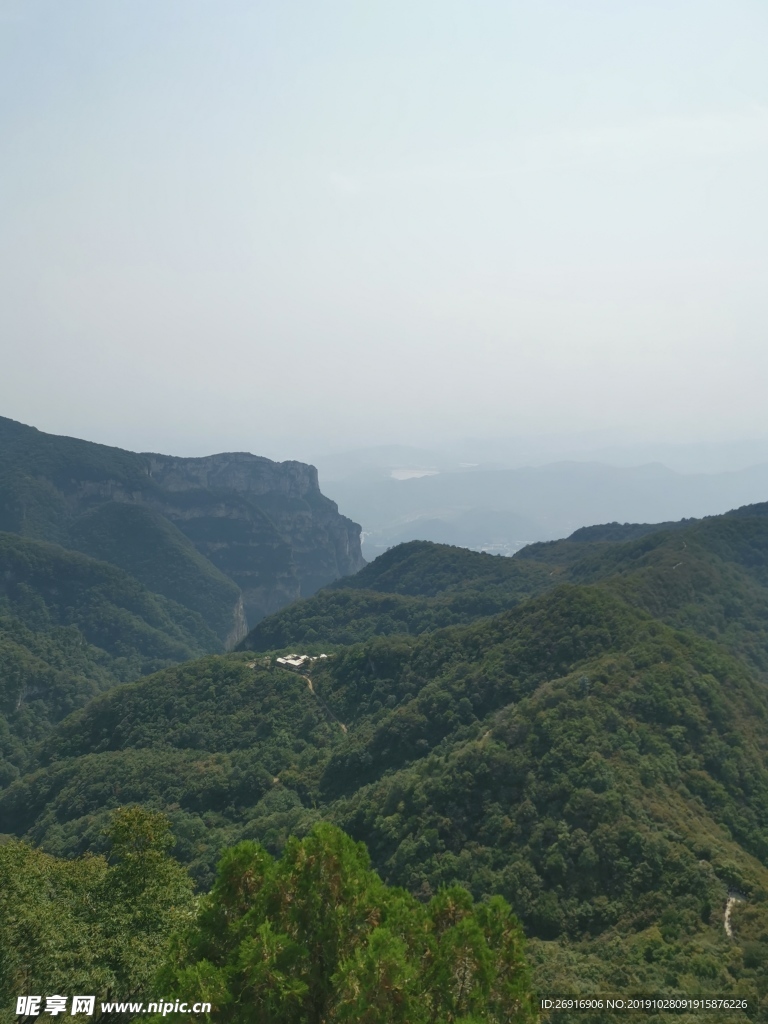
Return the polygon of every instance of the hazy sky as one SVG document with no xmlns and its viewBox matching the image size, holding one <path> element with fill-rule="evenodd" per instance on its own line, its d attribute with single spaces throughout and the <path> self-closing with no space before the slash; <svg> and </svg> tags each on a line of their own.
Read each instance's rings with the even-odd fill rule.
<svg viewBox="0 0 768 1024">
<path fill-rule="evenodd" d="M 0 0 L 0 412 L 48 430 L 131 447 L 197 454 L 234 447 L 283 457 L 315 446 L 434 441 L 440 437 L 601 429 L 674 439 L 768 436 L 768 4 L 763 0 L 261 0 Z"/>
</svg>

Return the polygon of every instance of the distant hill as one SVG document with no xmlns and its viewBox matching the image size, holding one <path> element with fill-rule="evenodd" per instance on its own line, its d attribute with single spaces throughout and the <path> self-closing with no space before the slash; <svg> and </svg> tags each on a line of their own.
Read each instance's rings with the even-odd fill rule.
<svg viewBox="0 0 768 1024">
<path fill-rule="evenodd" d="M 543 454 L 531 464 L 506 469 L 502 466 L 420 463 L 435 468 L 414 477 L 396 478 L 381 466 L 377 475 L 362 469 L 334 480 L 332 492 L 348 513 L 365 525 L 365 556 L 371 560 L 390 546 L 414 539 L 465 545 L 471 548 L 509 554 L 532 542 L 565 537 L 584 525 L 613 522 L 654 523 L 719 514 L 726 509 L 763 500 L 768 492 L 768 465 L 762 457 L 758 464 L 728 472 L 678 472 L 659 462 L 619 466 L 605 461 L 544 461 Z"/>
<path fill-rule="evenodd" d="M 401 633 L 414 635 L 441 627 L 464 623 L 511 608 L 527 597 L 551 587 L 555 583 L 547 568 L 455 547 L 422 541 L 412 541 L 389 550 L 356 574 L 335 582 L 312 597 L 293 604 L 259 623 L 239 645 L 242 650 L 267 651 L 298 645 L 324 646 L 359 642 L 374 636 Z"/>
<path fill-rule="evenodd" d="M 204 615 L 223 644 L 234 645 L 259 618 L 363 565 L 358 526 L 339 514 L 336 504 L 320 493 L 315 468 L 296 462 L 278 463 L 245 453 L 225 454 L 196 459 L 134 453 L 76 439 L 51 435 L 0 417 L 0 530 L 77 548 L 121 566 L 151 588 Z"/>
</svg>

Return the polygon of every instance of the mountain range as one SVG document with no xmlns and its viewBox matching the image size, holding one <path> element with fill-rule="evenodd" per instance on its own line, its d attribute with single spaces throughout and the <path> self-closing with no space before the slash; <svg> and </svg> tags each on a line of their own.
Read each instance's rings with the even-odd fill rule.
<svg viewBox="0 0 768 1024">
<path fill-rule="evenodd" d="M 252 837 L 277 854 L 291 835 L 304 835 L 318 820 L 329 820 L 366 844 L 381 876 L 427 900 L 444 885 L 460 883 L 480 900 L 497 893 L 507 898 L 524 925 L 539 992 L 744 996 L 752 1009 L 728 1019 L 765 1020 L 768 890 L 768 505 L 755 505 L 703 520 L 650 524 L 610 524 L 578 530 L 565 540 L 533 544 L 510 559 L 427 542 L 408 543 L 257 623 L 233 653 L 209 655 L 100 692 L 21 751 L 10 749 L 0 811 L 5 830 L 62 857 L 103 850 L 105 824 L 116 807 L 134 802 L 167 813 L 176 836 L 176 854 L 206 889 L 221 849 Z M 298 673 L 277 660 L 289 653 L 310 655 Z"/>
<path fill-rule="evenodd" d="M 420 539 L 509 555 L 532 542 L 563 538 L 584 525 L 611 522 L 657 522 L 701 517 L 762 500 L 768 491 L 768 465 L 765 445 L 743 446 L 742 456 L 762 460 L 724 470 L 716 459 L 717 470 L 701 471 L 699 460 L 691 460 L 692 469 L 671 468 L 659 461 L 641 461 L 644 450 L 637 451 L 634 463 L 627 464 L 628 453 L 605 450 L 574 457 L 537 458 L 528 463 L 504 464 L 505 447 L 476 445 L 475 460 L 460 461 L 461 450 L 437 451 L 391 447 L 318 458 L 320 477 L 346 511 L 364 525 L 363 552 L 369 561 L 395 544 Z M 510 445 L 505 456 L 513 461 L 514 447 Z M 624 459 L 618 464 L 608 459 L 623 454 Z"/>
</svg>

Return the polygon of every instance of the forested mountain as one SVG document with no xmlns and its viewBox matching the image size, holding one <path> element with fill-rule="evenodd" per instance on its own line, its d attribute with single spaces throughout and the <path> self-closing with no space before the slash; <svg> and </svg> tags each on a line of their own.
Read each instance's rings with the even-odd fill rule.
<svg viewBox="0 0 768 1024">
<path fill-rule="evenodd" d="M 762 673 L 768 671 L 768 519 L 762 505 L 734 513 L 648 533 L 638 539 L 624 542 L 597 541 L 583 546 L 582 558 L 573 560 L 573 539 L 533 547 L 535 557 L 548 563 L 554 579 L 596 583 L 671 625 L 689 628 L 728 647 Z M 519 552 L 519 561 L 526 561 L 529 549 Z"/>
<path fill-rule="evenodd" d="M 264 652 L 299 645 L 318 646 L 351 643 L 377 635 L 416 634 L 440 627 L 469 622 L 517 605 L 520 601 L 565 582 L 598 584 L 671 625 L 690 627 L 702 635 L 727 644 L 730 650 L 749 659 L 755 669 L 768 670 L 768 506 L 748 506 L 723 516 L 661 524 L 610 524 L 580 529 L 567 539 L 530 545 L 510 559 L 426 542 L 411 542 L 390 550 L 352 577 L 346 578 L 262 621 L 241 643 L 240 648 Z"/>
<path fill-rule="evenodd" d="M 187 459 L 153 454 L 139 454 L 71 438 L 50 435 L 8 419 L 0 418 L 0 530 L 60 544 L 117 564 L 152 589 L 203 615 L 225 645 L 232 646 L 263 616 L 343 575 L 363 567 L 358 526 L 339 514 L 336 504 L 320 493 L 315 468 L 296 462 L 279 463 L 242 452 Z"/>
<path fill-rule="evenodd" d="M 411 635 L 377 636 L 315 662 L 309 679 L 245 652 L 196 662 L 108 692 L 58 726 L 30 770 L 0 795 L 0 811 L 10 830 L 62 856 L 100 847 L 103 824 L 113 808 L 135 801 L 166 811 L 173 823 L 179 855 L 207 887 L 219 849 L 245 838 L 257 838 L 273 851 L 325 818 L 366 842 L 383 877 L 428 899 L 442 884 L 463 883 L 477 899 L 498 893 L 510 901 L 534 942 L 538 982 L 552 990 L 636 989 L 683 992 L 758 992 L 768 933 L 768 694 L 755 654 L 716 612 L 684 622 L 701 566 L 737 587 L 760 584 L 756 553 L 768 543 L 758 518 L 711 520 L 626 541 L 596 542 L 593 552 L 560 573 L 594 583 L 553 582 L 549 591 L 473 623 Z M 329 597 L 355 593 L 389 601 L 385 588 L 421 591 L 421 597 L 401 593 L 398 600 L 423 602 L 488 586 L 547 586 L 536 563 L 477 555 L 411 544 L 361 573 L 363 587 L 332 588 Z M 730 888 L 747 898 L 731 911 L 737 943 L 724 932 L 723 913 Z M 682 543 L 688 567 L 671 560 Z M 722 624 L 716 639 L 703 636 Z"/>
<path fill-rule="evenodd" d="M 756 1001 L 768 994 L 763 966 L 768 956 L 768 577 L 768 518 L 760 507 L 701 521 L 654 526 L 605 525 L 506 559 L 421 542 L 393 549 L 358 573 L 258 624 L 240 653 L 207 657 L 102 693 L 56 726 L 44 744 L 31 748 L 21 774 L 0 792 L 0 815 L 7 831 L 62 857 L 104 849 L 103 831 L 114 809 L 133 802 L 167 813 L 177 838 L 175 850 L 202 888 L 210 886 L 221 849 L 254 838 L 274 854 L 324 819 L 366 843 L 381 877 L 428 901 L 445 885 L 463 884 L 476 900 L 500 895 L 509 901 L 530 937 L 537 985 L 544 992 L 650 992 L 748 996 L 751 1020 L 766 1020 Z M 303 646 L 332 656 L 309 663 L 304 674 L 282 670 L 275 656 Z"/>
<path fill-rule="evenodd" d="M 297 463 L 279 464 L 247 454 L 188 459 L 138 454 L 71 438 L 50 435 L 0 417 L 0 637 L 0 778 L 8 780 L 26 761 L 30 739 L 42 740 L 48 727 L 104 689 L 206 653 L 220 652 L 234 645 L 247 631 L 246 610 L 256 622 L 263 614 L 360 566 L 359 528 L 338 514 L 335 504 L 320 494 L 314 468 Z"/>
<path fill-rule="evenodd" d="M 185 534 L 167 518 L 151 508 L 139 505 L 111 501 L 92 508 L 77 519 L 69 529 L 68 540 L 72 547 L 95 558 L 118 566 L 156 593 L 171 599 L 200 614 L 222 643 L 234 640 L 240 627 L 233 625 L 233 609 L 239 609 L 242 602 L 238 585 L 200 553 Z"/>
<path fill-rule="evenodd" d="M 323 647 L 357 642 L 373 636 L 406 633 L 414 635 L 436 628 L 470 622 L 482 616 L 498 613 L 553 585 L 553 579 L 549 568 L 430 542 L 412 541 L 389 550 L 356 574 L 324 588 L 312 597 L 295 603 L 259 623 L 240 644 L 240 650 L 266 651 L 298 644 Z"/>
</svg>

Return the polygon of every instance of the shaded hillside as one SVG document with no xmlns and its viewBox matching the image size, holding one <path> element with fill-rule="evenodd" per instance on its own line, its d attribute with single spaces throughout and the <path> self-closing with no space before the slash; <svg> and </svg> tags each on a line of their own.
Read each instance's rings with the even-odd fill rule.
<svg viewBox="0 0 768 1024">
<path fill-rule="evenodd" d="M 557 567 L 553 550 L 548 564 L 555 567 L 555 578 L 583 582 L 598 582 L 631 603 L 672 625 L 691 628 L 701 635 L 725 644 L 731 651 L 744 657 L 758 670 L 768 673 L 768 517 L 725 515 L 687 524 L 682 528 L 651 533 L 637 540 L 605 546 L 596 545 L 577 562 L 568 565 L 569 551 L 564 565 Z"/>
<path fill-rule="evenodd" d="M 510 593 L 527 596 L 537 592 L 547 577 L 539 567 L 523 565 L 511 559 L 473 551 L 458 547 L 424 541 L 411 541 L 390 549 L 354 575 L 332 584 L 332 589 L 349 588 L 422 597 L 432 597 L 468 591 L 484 592 L 497 589 Z"/>
<path fill-rule="evenodd" d="M 299 647 L 311 653 L 319 653 L 338 645 L 353 644 L 373 637 L 400 634 L 416 635 L 431 630 L 468 621 L 477 616 L 461 611 L 451 599 L 430 599 L 344 588 L 339 590 L 323 589 L 311 598 L 297 602 L 261 621 L 239 645 L 237 649 L 264 652 Z M 482 606 L 497 611 L 516 602 L 511 600 L 504 604 L 485 600 Z"/>
<path fill-rule="evenodd" d="M 86 703 L 90 698 L 118 682 L 110 667 L 110 660 L 104 652 L 86 643 L 77 627 L 56 627 L 43 631 L 32 631 L 17 619 L 0 610 L 0 788 L 26 768 L 35 744 L 44 738 L 52 725 Z"/>
<path fill-rule="evenodd" d="M 385 877 L 427 897 L 442 884 L 460 881 L 476 896 L 498 892 L 510 900 L 531 935 L 555 946 L 542 946 L 540 977 L 565 990 L 588 964 L 592 986 L 642 986 L 646 991 L 755 992 L 761 978 L 740 945 L 734 946 L 723 932 L 722 914 L 729 886 L 740 888 L 757 916 L 741 938 L 759 946 L 766 928 L 768 832 L 768 693 L 744 665 L 707 640 L 663 625 L 599 587 L 562 587 L 497 617 L 415 638 L 380 638 L 348 648 L 314 669 L 311 680 L 247 661 L 244 654 L 195 662 L 105 694 L 59 726 L 41 754 L 40 767 L 3 791 L 0 811 L 9 828 L 60 854 L 99 846 L 101 824 L 110 807 L 135 800 L 168 810 L 179 838 L 178 851 L 206 881 L 219 846 L 242 837 L 256 837 L 277 851 L 292 832 L 304 832 L 320 817 L 329 817 L 369 844 L 374 862 Z"/>
<path fill-rule="evenodd" d="M 117 567 L 53 545 L 8 534 L 0 534 L 0 607 L 32 630 L 45 631 L 57 626 L 75 626 L 88 643 L 103 650 L 129 674 L 145 674 L 160 664 L 184 660 L 201 652 L 221 650 L 221 646 L 214 632 L 208 629 L 201 618 L 180 605 L 152 592 Z"/>
<path fill-rule="evenodd" d="M 554 581 L 549 570 L 534 564 L 527 565 L 504 558 L 424 541 L 413 541 L 391 549 L 354 575 L 335 582 L 309 599 L 295 603 L 259 623 L 241 643 L 240 649 L 263 652 L 298 645 L 327 647 L 331 645 L 355 643 L 375 636 L 402 633 L 414 635 L 446 626 L 470 622 L 515 606 L 522 600 L 552 586 Z"/>
<path fill-rule="evenodd" d="M 360 528 L 338 513 L 337 505 L 320 493 L 315 468 L 296 462 L 278 463 L 245 453 L 225 454 L 196 459 L 134 453 L 71 438 L 50 435 L 0 417 L 0 529 L 109 556 L 123 567 L 130 566 L 147 586 L 162 586 L 191 610 L 205 611 L 223 643 L 239 641 L 250 623 L 364 564 L 360 551 Z M 133 518 L 130 523 L 112 508 L 95 520 L 91 517 L 106 504 L 141 506 L 166 520 L 177 529 L 164 529 L 155 520 Z M 136 548 L 143 536 L 160 550 L 167 545 L 157 569 Z M 234 593 L 221 582 L 222 573 L 242 590 L 245 614 Z M 209 567 L 179 540 L 177 530 L 185 535 Z"/>
<path fill-rule="evenodd" d="M 116 567 L 55 545 L 0 533 L 0 753 L 6 760 L 5 773 L 12 772 L 11 764 L 23 765 L 28 757 L 30 740 L 41 739 L 50 725 L 82 705 L 95 694 L 108 687 L 204 653 L 222 650 L 219 640 L 199 616 L 180 605 L 150 591 Z"/>
<path fill-rule="evenodd" d="M 233 644 L 242 632 L 244 621 L 241 593 L 237 585 L 200 554 L 189 539 L 172 523 L 158 512 L 144 506 L 115 502 L 108 502 L 94 508 L 77 519 L 69 531 L 69 542 L 74 548 L 100 560 L 119 566 L 151 590 L 184 605 L 199 614 L 227 647 Z"/>
</svg>

